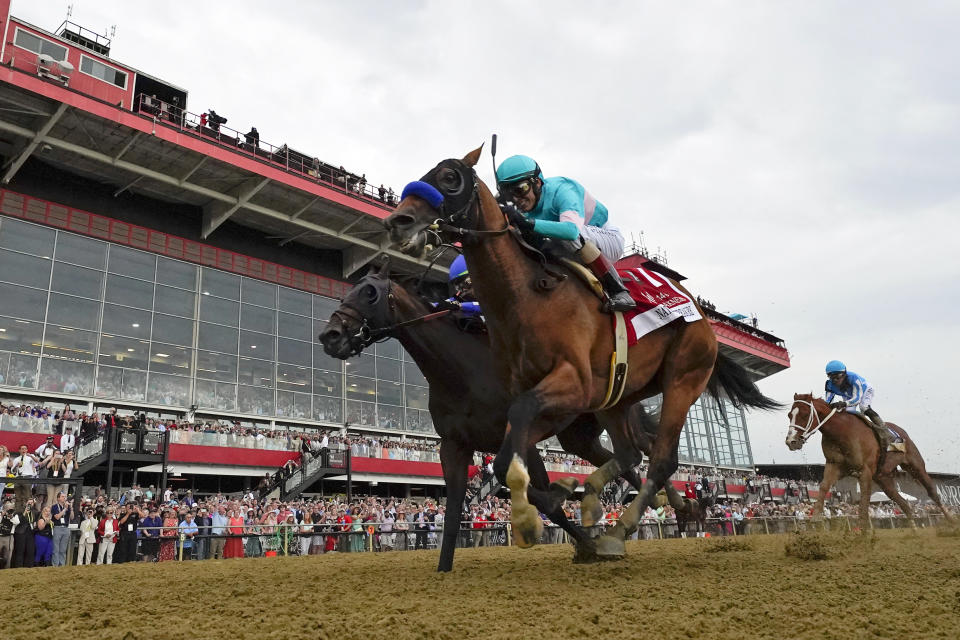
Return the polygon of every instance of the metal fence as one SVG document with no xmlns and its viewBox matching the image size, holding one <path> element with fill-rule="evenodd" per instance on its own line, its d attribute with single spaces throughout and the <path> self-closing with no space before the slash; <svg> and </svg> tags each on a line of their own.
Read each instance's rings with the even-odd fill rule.
<svg viewBox="0 0 960 640">
<path fill-rule="evenodd" d="M 325 522 L 317 524 L 265 524 L 245 525 L 243 533 L 185 535 L 181 527 L 139 528 L 141 535 L 135 544 L 127 546 L 134 550 L 135 557 L 124 561 L 157 560 L 149 554 L 151 543 L 142 534 L 145 528 L 159 533 L 157 546 L 168 545 L 165 559 L 178 561 L 212 559 L 215 553 L 220 557 L 261 557 L 313 555 L 323 553 L 375 553 L 439 548 L 444 525 L 421 525 L 415 522 L 389 523 L 372 522 L 354 523 Z M 708 519 L 704 531 L 697 533 L 691 524 L 685 537 L 757 536 L 808 531 L 849 531 L 859 528 L 859 520 L 855 515 L 814 520 L 783 517 L 746 518 L 740 522 L 729 519 Z M 482 523 L 461 522 L 456 542 L 457 548 L 500 547 L 512 545 L 513 539 L 510 521 Z M 630 539 L 651 540 L 680 537 L 674 520 L 641 523 Z M 870 518 L 871 529 L 903 529 L 911 527 L 910 521 L 902 516 Z M 571 541 L 559 527 L 547 521 L 540 544 L 566 544 Z M 79 529 L 72 528 L 66 564 L 79 563 L 81 550 Z M 925 514 L 917 518 L 918 527 L 931 527 L 941 525 L 943 516 L 939 514 Z M 123 543 L 118 543 L 112 553 L 114 559 Z M 94 547 L 91 557 L 98 558 L 100 549 Z"/>
<path fill-rule="evenodd" d="M 146 94 L 137 94 L 132 111 L 152 117 L 155 122 L 217 143 L 239 153 L 253 157 L 317 183 L 321 183 L 355 197 L 385 206 L 394 206 L 400 200 L 392 190 L 368 182 L 367 178 L 334 166 L 295 150 L 286 145 L 275 145 L 259 138 L 259 134 L 245 133 L 227 126 L 213 117 L 212 113 L 196 114 L 188 111 L 175 104 L 168 103 Z"/>
</svg>

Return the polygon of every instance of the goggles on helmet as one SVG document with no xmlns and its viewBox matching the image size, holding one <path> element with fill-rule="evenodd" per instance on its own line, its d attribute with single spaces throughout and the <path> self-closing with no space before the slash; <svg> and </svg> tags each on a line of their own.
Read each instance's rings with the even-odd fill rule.
<svg viewBox="0 0 960 640">
<path fill-rule="evenodd" d="M 512 183 L 508 185 L 504 185 L 505 190 L 508 195 L 515 197 L 525 197 L 533 188 L 532 181 L 529 179 L 525 179 L 518 182 Z"/>
</svg>

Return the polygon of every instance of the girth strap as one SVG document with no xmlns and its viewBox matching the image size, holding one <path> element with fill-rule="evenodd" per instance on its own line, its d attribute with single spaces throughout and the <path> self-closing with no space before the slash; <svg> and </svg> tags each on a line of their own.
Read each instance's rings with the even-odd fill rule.
<svg viewBox="0 0 960 640">
<path fill-rule="evenodd" d="M 615 348 L 611 358 L 611 368 L 606 396 L 597 410 L 607 409 L 617 404 L 622 396 L 626 381 L 628 369 L 628 353 L 626 323 L 622 312 L 614 312 Z"/>
</svg>

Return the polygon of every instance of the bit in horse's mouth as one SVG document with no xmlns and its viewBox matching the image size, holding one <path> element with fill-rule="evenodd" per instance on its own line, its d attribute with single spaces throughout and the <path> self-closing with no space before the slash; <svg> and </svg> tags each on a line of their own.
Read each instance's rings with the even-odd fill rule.
<svg viewBox="0 0 960 640">
<path fill-rule="evenodd" d="M 422 256 L 424 252 L 424 248 L 426 243 L 426 238 L 424 232 L 420 231 L 413 235 L 408 239 L 400 243 L 399 246 L 400 251 L 409 255 Z"/>
</svg>

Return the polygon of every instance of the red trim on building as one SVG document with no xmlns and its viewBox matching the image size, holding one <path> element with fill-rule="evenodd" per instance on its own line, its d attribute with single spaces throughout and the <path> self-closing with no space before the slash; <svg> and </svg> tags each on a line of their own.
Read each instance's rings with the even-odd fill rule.
<svg viewBox="0 0 960 640">
<path fill-rule="evenodd" d="M 346 283 L 219 248 L 206 244 L 84 211 L 5 189 L 0 189 L 0 213 L 169 257 L 238 274 L 341 300 L 351 287 Z"/>
<path fill-rule="evenodd" d="M 198 135 L 192 134 L 158 123 L 149 118 L 87 96 L 8 67 L 0 66 L 0 82 L 6 82 L 108 120 L 251 172 L 341 205 L 358 212 L 384 220 L 392 211 L 357 196 L 330 188 L 300 175 L 282 170 L 269 163 L 258 160 L 239 151 L 207 141 Z"/>
<path fill-rule="evenodd" d="M 709 320 L 719 342 L 738 349 L 744 352 L 776 363 L 786 367 L 790 367 L 789 355 L 787 349 L 751 335 L 718 321 Z"/>
<path fill-rule="evenodd" d="M 0 431 L 0 444 L 7 447 L 12 458 L 19 456 L 19 447 L 24 444 L 28 447 L 29 451 L 32 453 L 42 444 L 46 441 L 47 434 L 30 433 L 11 431 Z M 54 444 L 59 447 L 61 435 L 54 435 Z"/>
<path fill-rule="evenodd" d="M 171 444 L 169 458 L 171 462 L 211 464 L 218 465 L 263 467 L 278 468 L 285 464 L 288 460 L 293 459 L 299 463 L 301 453 L 290 451 L 281 451 L 197 445 Z"/>
</svg>

